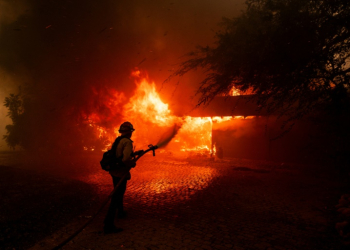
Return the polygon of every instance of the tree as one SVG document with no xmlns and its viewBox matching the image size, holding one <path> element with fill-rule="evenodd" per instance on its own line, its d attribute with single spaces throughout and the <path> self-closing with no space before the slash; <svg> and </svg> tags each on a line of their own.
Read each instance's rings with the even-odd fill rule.
<svg viewBox="0 0 350 250">
<path fill-rule="evenodd" d="M 5 98 L 4 106 L 8 108 L 8 115 L 11 119 L 13 123 L 6 126 L 7 133 L 3 137 L 9 147 L 14 149 L 17 147 L 30 151 L 50 151 L 56 154 L 67 151 L 72 152 L 79 152 L 85 149 L 90 151 L 93 150 L 100 151 L 105 148 L 110 143 L 107 137 L 96 134 L 96 130 L 79 109 L 67 107 L 67 108 L 62 107 L 60 112 L 55 112 L 56 108 L 48 110 L 42 105 L 43 101 L 35 99 L 28 92 L 28 90 L 22 91 L 20 90 L 18 94 L 11 94 Z"/>
<path fill-rule="evenodd" d="M 269 112 L 287 116 L 290 120 L 299 118 L 318 108 L 329 109 L 333 113 L 333 106 L 338 110 L 347 109 L 349 96 L 350 64 L 349 50 L 350 46 L 350 5 L 347 0 L 246 0 L 247 9 L 238 18 L 224 19 L 222 24 L 223 30 L 217 33 L 217 39 L 214 47 L 200 47 L 190 54 L 190 59 L 184 62 L 174 75 L 181 76 L 194 69 L 201 68 L 206 72 L 206 77 L 201 83 L 197 93 L 200 97 L 198 105 L 204 104 L 211 101 L 217 95 L 227 94 L 233 87 L 244 93 L 253 93 L 260 108 L 266 108 Z"/>
<path fill-rule="evenodd" d="M 14 149 L 17 145 L 20 145 L 21 138 L 20 131 L 18 131 L 19 124 L 20 124 L 22 119 L 21 118 L 24 110 L 23 107 L 23 100 L 20 91 L 20 93 L 16 95 L 14 94 L 10 94 L 10 96 L 5 98 L 4 105 L 5 107 L 9 108 L 8 115 L 11 119 L 13 123 L 6 126 L 7 134 L 3 136 L 3 137 L 6 142 L 8 146 Z"/>
</svg>

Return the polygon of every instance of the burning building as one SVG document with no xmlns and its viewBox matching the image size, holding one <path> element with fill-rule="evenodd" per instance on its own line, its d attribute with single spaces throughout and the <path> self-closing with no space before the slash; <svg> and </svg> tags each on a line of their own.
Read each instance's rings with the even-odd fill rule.
<svg viewBox="0 0 350 250">
<path fill-rule="evenodd" d="M 174 72 L 175 64 L 183 60 L 178 58 L 199 44 L 211 44 L 214 40 L 212 30 L 217 30 L 217 24 L 223 16 L 237 15 L 243 7 L 242 1 L 214 3 L 210 1 L 201 3 L 200 7 L 187 2 L 170 3 L 159 1 L 152 4 L 140 1 L 101 1 L 97 4 L 84 1 L 62 1 L 46 4 L 36 1 L 21 1 L 15 4 L 6 2 L 4 6 L 8 15 L 2 17 L 0 65 L 2 74 L 12 80 L 5 84 L 11 86 L 11 93 L 18 85 L 22 85 L 24 111 L 12 129 L 14 145 L 18 145 L 26 149 L 51 149 L 55 152 L 65 149 L 69 151 L 75 150 L 98 151 L 106 149 L 117 134 L 116 129 L 123 120 L 128 120 L 136 126 L 135 141 L 137 148 L 143 148 L 150 143 L 156 143 L 163 134 L 175 127 L 180 129 L 165 151 L 187 155 L 213 155 L 219 145 L 223 150 L 224 156 L 265 159 L 273 155 L 277 156 L 293 151 L 294 147 L 284 152 L 274 153 L 282 150 L 278 141 L 271 141 L 278 133 L 277 125 L 271 125 L 274 118 L 255 113 L 255 105 L 237 96 L 215 98 L 208 107 L 191 110 L 197 103 L 189 103 L 188 99 L 198 87 L 193 83 L 200 82 L 201 73 L 189 74 L 181 80 L 180 86 L 160 91 L 160 83 Z M 134 70 L 130 84 L 130 71 L 136 66 L 146 69 L 152 77 L 150 80 L 144 72 Z M 285 145 L 295 144 L 286 141 Z"/>
<path fill-rule="evenodd" d="M 121 92 L 119 93 L 112 89 L 112 93 L 104 106 L 110 108 L 109 114 L 121 111 L 123 119 L 131 122 L 137 130 L 134 137 L 137 147 L 144 148 L 151 142 L 158 141 L 162 136 L 175 127 L 178 131 L 171 143 L 167 146 L 166 151 L 176 154 L 199 155 L 215 155 L 216 147 L 212 137 L 213 129 L 223 123 L 227 124 L 227 126 L 232 126 L 228 121 L 234 122 L 243 119 L 250 119 L 254 116 L 229 116 L 227 110 L 223 118 L 219 112 L 216 114 L 208 112 L 204 114 L 200 115 L 201 111 L 195 110 L 192 114 L 181 116 L 175 115 L 170 109 L 168 104 L 162 101 L 158 92 L 157 92 L 155 83 L 150 80 L 147 75 L 139 70 L 136 70 L 131 73 L 135 80 L 136 85 L 136 89 L 133 96 L 120 109 L 120 103 L 125 99 L 125 95 Z M 100 137 L 107 137 L 111 143 L 118 134 L 119 123 L 114 123 L 112 129 L 103 126 L 103 122 L 106 117 L 99 113 L 93 113 L 88 116 L 87 123 L 94 128 L 96 134 Z M 87 148 L 85 145 L 85 150 L 94 150 L 94 148 Z M 108 120 L 114 120 L 112 115 Z"/>
<path fill-rule="evenodd" d="M 162 152 L 168 153 L 177 156 L 197 156 L 208 157 L 212 156 L 238 158 L 263 159 L 285 161 L 306 160 L 313 157 L 309 146 L 311 141 L 315 142 L 310 124 L 306 122 L 300 121 L 295 125 L 294 129 L 278 140 L 274 140 L 284 131 L 280 129 L 282 123 L 276 116 L 268 115 L 263 111 L 258 111 L 257 106 L 250 98 L 252 96 L 241 96 L 234 93 L 230 96 L 217 97 L 208 105 L 194 109 L 183 115 L 176 115 L 162 99 L 154 82 L 150 80 L 146 73 L 137 69 L 131 73 L 137 88 L 127 102 L 124 93 L 111 90 L 113 94 L 108 98 L 106 107 L 110 108 L 109 115 L 120 111 L 123 120 L 127 120 L 134 124 L 136 129 L 134 136 L 135 144 L 138 149 L 146 148 L 149 143 L 156 143 L 166 134 L 176 128 L 177 134 Z M 108 146 L 118 134 L 118 122 L 113 123 L 112 129 L 103 126 L 102 121 L 107 118 L 98 113 L 94 113 L 89 116 L 88 122 L 98 136 L 108 138 L 109 142 Z M 94 150 L 94 148 L 84 148 L 88 150 Z M 107 117 L 111 122 L 113 117 Z M 121 105 L 124 100 L 125 104 Z"/>
</svg>

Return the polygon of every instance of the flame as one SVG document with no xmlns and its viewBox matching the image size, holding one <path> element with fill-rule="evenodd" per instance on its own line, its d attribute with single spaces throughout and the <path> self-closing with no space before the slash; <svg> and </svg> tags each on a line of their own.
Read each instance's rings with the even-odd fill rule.
<svg viewBox="0 0 350 250">
<path fill-rule="evenodd" d="M 238 89 L 234 86 L 232 86 L 231 89 L 228 94 L 229 96 L 233 96 L 248 95 L 254 94 L 254 89 L 251 87 L 247 88 L 249 89 L 244 90 L 240 90 Z"/>
<path fill-rule="evenodd" d="M 201 155 L 210 154 L 211 152 L 211 139 L 212 125 L 212 121 L 210 117 L 203 117 L 195 118 L 188 116 L 184 117 L 184 122 L 176 137 L 174 139 L 178 145 L 171 144 L 173 150 L 179 150 L 183 152 L 193 153 L 194 152 Z"/>
<path fill-rule="evenodd" d="M 212 154 L 215 155 L 216 155 L 216 150 L 217 152 L 216 145 L 217 144 L 213 144 Z"/>
<path fill-rule="evenodd" d="M 220 117 L 218 116 L 215 117 L 212 117 L 212 121 L 214 122 L 218 122 L 218 123 L 232 120 L 233 119 L 235 118 L 231 116 Z"/>
<path fill-rule="evenodd" d="M 256 117 L 254 116 L 226 116 L 222 117 L 218 116 L 214 116 L 216 117 L 212 117 L 212 121 L 218 123 L 220 123 L 233 120 L 234 119 L 252 119 Z"/>
<path fill-rule="evenodd" d="M 241 95 L 241 91 L 236 88 L 233 86 L 232 87 L 230 91 L 229 90 L 229 95 L 232 96 L 237 96 Z"/>
<path fill-rule="evenodd" d="M 178 117 L 174 116 L 169 108 L 168 104 L 163 102 L 158 92 L 157 93 L 155 83 L 149 80 L 147 74 L 143 73 L 139 70 L 134 70 L 131 75 L 135 78 L 136 89 L 133 96 L 130 99 L 128 103 L 124 105 L 122 116 L 124 120 L 128 120 L 133 124 L 136 130 L 132 137 L 135 142 L 135 145 L 144 148 L 151 143 L 157 142 L 164 133 L 182 121 Z"/>
<path fill-rule="evenodd" d="M 122 112 L 122 105 L 126 100 L 125 94 L 123 92 L 119 92 L 112 88 L 104 87 L 100 89 L 96 89 L 95 87 L 91 89 L 94 96 L 95 102 L 90 104 L 92 111 L 82 111 L 81 116 L 85 122 L 92 130 L 96 137 L 100 139 L 106 139 L 110 142 L 103 148 L 104 152 L 110 146 L 112 141 L 114 141 L 116 133 L 115 134 L 114 128 L 115 124 L 114 123 L 115 118 Z M 84 150 L 94 151 L 95 149 L 92 147 L 86 147 L 85 145 Z M 98 103 L 98 105 L 95 104 Z"/>
<path fill-rule="evenodd" d="M 175 117 L 171 115 L 171 112 L 168 107 L 168 104 L 165 104 L 161 99 L 155 88 L 155 83 L 153 82 L 149 83 L 148 79 L 145 77 L 140 79 L 140 72 L 138 71 L 131 74 L 141 80 L 136 81 L 137 88 L 134 96 L 130 99 L 129 103 L 124 106 L 126 111 L 124 115 L 129 117 L 131 113 L 132 114 L 143 120 L 150 122 L 159 124 L 161 126 L 166 126 L 172 123 Z"/>
<path fill-rule="evenodd" d="M 145 146 L 155 141 L 164 133 L 175 126 L 180 126 L 180 128 L 172 141 L 166 147 L 166 151 L 176 153 L 174 154 L 193 153 L 203 155 L 212 154 L 211 143 L 212 121 L 210 117 L 195 118 L 190 116 L 180 117 L 173 115 L 168 105 L 161 98 L 156 89 L 155 83 L 149 80 L 147 75 L 142 73 L 139 69 L 131 74 L 135 78 L 136 88 L 135 93 L 124 107 L 124 119 L 133 123 L 136 130 L 133 136 L 135 144 Z"/>
<path fill-rule="evenodd" d="M 157 142 L 165 133 L 175 127 L 180 127 L 172 141 L 169 142 L 163 152 L 171 152 L 174 154 L 180 154 L 207 156 L 216 154 L 216 145 L 212 145 L 212 134 L 213 124 L 229 124 L 235 119 L 250 119 L 254 117 L 231 116 L 218 117 L 192 117 L 188 116 L 180 117 L 175 116 L 169 108 L 169 105 L 163 100 L 157 91 L 155 82 L 151 81 L 146 73 L 136 69 L 130 74 L 134 79 L 136 87 L 135 91 L 132 97 L 126 102 L 125 94 L 112 89 L 93 89 L 94 93 L 100 102 L 101 109 L 90 113 L 87 119 L 88 124 L 94 129 L 95 133 L 99 138 L 103 138 L 108 137 L 111 143 L 118 134 L 119 124 L 112 121 L 117 115 L 121 116 L 124 121 L 130 121 L 136 129 L 133 138 L 137 147 L 144 149 L 149 144 Z M 239 95 L 239 91 L 233 87 L 230 95 Z M 105 125 L 106 122 L 112 123 L 112 129 Z M 110 142 L 107 147 L 111 144 Z"/>
</svg>

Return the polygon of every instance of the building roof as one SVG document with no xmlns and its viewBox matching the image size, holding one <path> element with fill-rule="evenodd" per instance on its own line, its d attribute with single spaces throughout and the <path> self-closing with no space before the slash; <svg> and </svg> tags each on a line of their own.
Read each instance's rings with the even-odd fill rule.
<svg viewBox="0 0 350 250">
<path fill-rule="evenodd" d="M 215 97 L 210 103 L 206 105 L 202 105 L 192 110 L 189 115 L 192 117 L 203 117 L 224 116 L 249 116 L 266 115 L 266 112 L 262 111 L 258 112 L 258 105 L 254 101 L 252 95 L 246 95 L 244 96 L 223 96 Z"/>
</svg>

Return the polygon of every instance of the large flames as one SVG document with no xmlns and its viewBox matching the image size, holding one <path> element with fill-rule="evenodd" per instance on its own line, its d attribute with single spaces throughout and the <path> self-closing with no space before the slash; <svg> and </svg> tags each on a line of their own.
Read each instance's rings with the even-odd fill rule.
<svg viewBox="0 0 350 250">
<path fill-rule="evenodd" d="M 133 76 L 138 80 L 136 82 L 137 88 L 133 97 L 131 97 L 129 102 L 124 107 L 124 117 L 127 119 L 141 119 L 148 122 L 155 123 L 161 126 L 167 126 L 174 122 L 175 117 L 172 116 L 167 104 L 163 103 L 159 95 L 156 90 L 155 83 L 153 82 L 150 83 L 146 77 L 140 77 L 140 71 L 135 71 L 137 72 L 133 72 Z"/>
<path fill-rule="evenodd" d="M 112 95 L 107 98 L 105 106 L 111 111 L 107 112 L 112 115 L 118 112 L 121 114 L 122 120 L 131 122 L 136 129 L 133 137 L 136 147 L 142 149 L 151 143 L 155 144 L 161 137 L 165 133 L 175 127 L 180 127 L 176 135 L 163 151 L 169 153 L 176 155 L 180 155 L 186 153 L 186 155 L 207 156 L 215 154 L 216 150 L 212 142 L 212 131 L 213 125 L 233 120 L 241 117 L 193 117 L 187 116 L 181 117 L 175 116 L 169 108 L 168 104 L 162 101 L 156 89 L 155 83 L 149 80 L 147 75 L 142 73 L 140 70 L 135 70 L 132 74 L 135 80 L 136 89 L 134 94 L 125 105 L 119 105 L 125 98 L 124 94 L 113 90 L 111 91 Z M 89 116 L 90 126 L 94 127 L 99 137 L 108 137 L 109 141 L 113 141 L 118 134 L 119 124 L 115 124 L 113 129 L 107 129 L 100 125 L 96 125 L 96 121 L 101 122 L 102 119 L 113 119 L 113 117 L 106 117 L 102 114 L 98 113 L 94 113 Z"/>
</svg>

